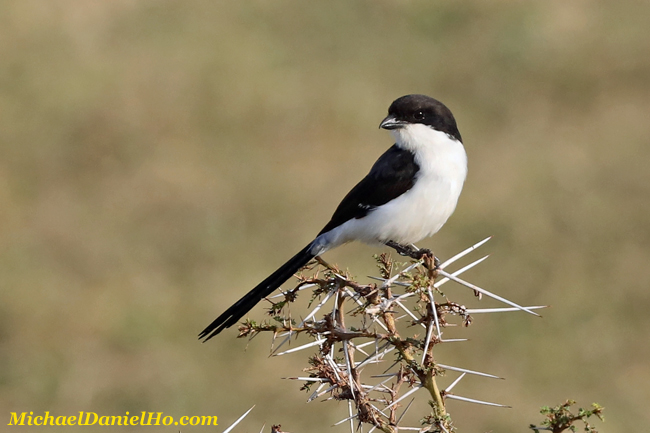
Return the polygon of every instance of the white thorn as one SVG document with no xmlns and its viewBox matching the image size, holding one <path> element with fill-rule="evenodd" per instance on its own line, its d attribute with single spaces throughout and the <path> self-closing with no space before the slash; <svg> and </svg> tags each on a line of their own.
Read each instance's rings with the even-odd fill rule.
<svg viewBox="0 0 650 433">
<path fill-rule="evenodd" d="M 389 419 L 389 416 L 386 415 L 373 404 L 371 403 L 369 403 L 379 414 L 383 416 L 387 419 Z M 385 401 L 381 401 L 384 403 L 385 403 Z"/>
<path fill-rule="evenodd" d="M 498 300 L 502 302 L 517 308 L 528 313 L 536 316 L 541 317 L 541 316 L 533 311 L 519 305 L 502 297 L 492 293 L 475 285 L 465 281 L 452 275 L 445 272 L 446 271 L 439 270 L 439 273 L 458 283 L 467 287 L 477 292 L 482 293 L 488 296 Z"/>
<path fill-rule="evenodd" d="M 416 321 L 417 321 L 420 319 L 414 314 L 403 304 L 396 298 L 392 301 L 401 307 L 408 315 Z M 420 325 L 426 328 L 426 327 L 427 326 L 422 323 L 420 323 Z"/>
<path fill-rule="evenodd" d="M 381 386 L 386 382 L 392 379 L 392 376 L 391 376 L 372 387 L 365 392 L 369 393 L 373 391 L 377 388 Z"/>
<path fill-rule="evenodd" d="M 357 303 L 357 305 L 361 306 L 364 304 L 358 299 L 362 296 L 360 294 L 352 292 L 348 287 L 345 287 L 345 292 L 347 293 L 351 300 Z"/>
<path fill-rule="evenodd" d="M 345 357 L 348 376 L 348 380 L 350 387 L 351 393 L 354 400 L 355 397 L 355 383 L 352 372 L 352 368 L 349 354 L 348 349 L 348 344 L 347 340 L 343 340 L 343 350 Z"/>
<path fill-rule="evenodd" d="M 512 408 L 510 406 L 494 403 L 478 400 L 462 397 L 455 395 L 449 394 L 444 397 L 446 398 L 453 399 L 477 404 L 491 406 L 508 408 Z"/>
<path fill-rule="evenodd" d="M 450 264 L 463 257 L 481 246 L 490 240 L 493 236 L 490 236 L 485 239 L 464 250 L 441 264 L 438 268 L 443 269 Z"/>
<path fill-rule="evenodd" d="M 313 393 L 312 394 L 307 401 L 307 403 L 308 403 L 325 394 L 333 390 L 339 386 L 335 384 L 324 391 L 320 392 L 319 392 L 322 387 L 323 386 L 319 386 L 319 388 Z"/>
<path fill-rule="evenodd" d="M 302 326 L 315 315 L 318 310 L 329 300 L 334 293 L 334 291 L 329 291 L 325 296 L 323 300 L 319 303 L 305 319 L 301 321 L 300 325 L 298 327 Z M 276 353 L 291 337 L 291 331 L 283 335 L 289 334 L 284 340 L 275 348 Z"/>
<path fill-rule="evenodd" d="M 424 364 L 428 349 L 431 339 L 433 328 L 433 323 L 430 322 L 427 330 L 425 343 L 423 351 L 422 364 Z"/>
<path fill-rule="evenodd" d="M 332 344 L 330 351 L 327 355 L 326 353 L 325 359 L 330 365 L 338 381 L 342 380 L 341 379 L 340 375 L 338 373 L 339 368 L 333 358 L 333 353 L 335 348 L 335 344 Z"/>
<path fill-rule="evenodd" d="M 346 288 L 346 291 L 353 301 L 355 301 L 359 306 L 363 306 L 363 304 L 352 291 L 348 288 Z M 374 323 L 378 324 L 387 332 L 389 331 L 388 330 L 386 326 L 374 316 L 371 317 Z"/>
<path fill-rule="evenodd" d="M 462 372 L 475 375 L 492 378 L 497 379 L 503 379 L 501 377 L 489 374 L 471 370 L 442 364 L 437 364 L 438 366 L 443 368 L 444 369 L 453 371 Z"/>
<path fill-rule="evenodd" d="M 321 383 L 320 383 L 316 390 L 313 392 L 307 402 L 308 403 L 313 400 L 317 396 L 319 392 L 326 384 L 327 383 L 323 382 Z"/>
<path fill-rule="evenodd" d="M 414 292 L 407 292 L 409 293 L 405 293 L 394 298 L 393 299 L 401 301 L 402 300 L 415 296 L 417 294 Z"/>
<path fill-rule="evenodd" d="M 415 392 L 422 388 L 422 385 L 416 385 L 415 387 L 403 395 L 397 400 L 396 400 L 389 405 L 384 409 L 384 411 L 391 408 L 399 402 Z"/>
<path fill-rule="evenodd" d="M 416 398 L 413 398 L 396 421 L 396 425 L 398 425 L 401 420 L 404 416 L 408 410 L 409 410 L 415 399 Z"/>
<path fill-rule="evenodd" d="M 415 262 L 394 276 L 387 280 L 385 280 L 381 287 L 382 289 L 388 287 L 396 281 L 404 274 L 409 272 L 413 269 L 422 264 L 423 262 L 424 261 L 420 260 L 416 262 Z"/>
<path fill-rule="evenodd" d="M 380 321 L 375 317 L 373 315 L 372 319 L 374 323 L 379 324 L 381 328 L 383 328 L 387 333 L 388 331 L 388 330 L 386 326 Z"/>
<path fill-rule="evenodd" d="M 434 297 L 432 292 L 431 287 L 428 287 L 428 292 L 431 304 L 432 311 L 433 313 L 437 331 L 437 337 L 439 341 L 441 338 L 441 333 L 439 321 L 437 311 L 437 309 L 435 305 Z"/>
<path fill-rule="evenodd" d="M 254 405 L 239 418 L 222 433 L 228 433 L 242 420 L 252 411 L 255 406 L 256 405 Z"/>
<path fill-rule="evenodd" d="M 341 424 L 345 422 L 353 419 L 357 417 L 356 413 L 355 415 L 352 415 L 341 420 L 332 425 L 332 426 L 336 426 Z"/>
<path fill-rule="evenodd" d="M 348 341 L 349 344 L 356 350 L 357 350 L 363 354 L 363 355 L 368 356 L 369 356 L 368 353 L 361 349 L 361 348 L 350 341 Z"/>
<path fill-rule="evenodd" d="M 331 297 L 335 292 L 338 293 L 338 291 L 330 290 L 326 295 L 322 301 L 314 308 L 306 318 L 302 321 L 301 326 L 307 321 L 311 319 L 316 313 Z"/>
<path fill-rule="evenodd" d="M 412 285 L 411 284 L 399 281 L 391 281 L 390 285 L 396 285 L 404 287 L 409 287 Z M 380 281 L 385 282 L 389 281 L 389 279 L 373 276 L 368 276 L 368 278 Z"/>
<path fill-rule="evenodd" d="M 354 430 L 354 422 L 352 417 L 350 420 L 350 423 L 351 433 L 355 433 Z M 348 407 L 350 416 L 352 416 L 352 403 L 349 399 L 348 401 Z"/>
<path fill-rule="evenodd" d="M 280 356 L 291 353 L 295 352 L 311 347 L 318 345 L 323 345 L 321 344 L 325 342 L 325 339 L 318 339 L 318 340 L 287 350 L 280 353 L 277 353 L 272 356 Z"/>
<path fill-rule="evenodd" d="M 464 378 L 467 373 L 465 372 L 463 372 L 456 380 L 445 389 L 445 392 L 449 392 Z"/>
<path fill-rule="evenodd" d="M 373 356 L 368 358 L 359 364 L 358 363 L 357 368 L 360 368 L 368 363 L 372 361 L 378 360 L 382 358 L 388 353 L 395 349 L 394 345 L 393 347 L 390 347 L 382 352 Z"/>
<path fill-rule="evenodd" d="M 324 378 L 312 377 L 287 377 L 281 379 L 290 380 L 296 380 L 312 382 L 329 382 L 329 379 Z"/>
<path fill-rule="evenodd" d="M 269 299 L 275 299 L 277 298 L 286 296 L 290 292 L 298 292 L 318 285 L 314 283 L 310 283 L 302 286 L 299 289 L 295 290 L 282 291 L 279 294 L 267 297 Z"/>
<path fill-rule="evenodd" d="M 354 346 L 357 348 L 357 349 L 366 347 L 367 346 L 373 344 L 375 344 L 377 340 L 376 339 L 374 340 L 368 341 L 368 342 L 357 345 Z"/>
<path fill-rule="evenodd" d="M 488 255 L 485 256 L 475 261 L 456 271 L 452 273 L 453 276 L 457 276 L 460 275 L 470 269 L 479 264 L 485 260 L 490 256 Z M 438 288 L 450 280 L 449 278 L 443 278 L 437 282 L 433 285 L 435 287 L 433 288 Z"/>
<path fill-rule="evenodd" d="M 491 313 L 505 312 L 522 311 L 518 308 L 511 308 L 507 307 L 505 308 L 496 308 L 474 309 L 464 309 L 468 314 L 472 314 Z M 545 308 L 549 306 L 529 306 L 525 309 L 533 310 Z"/>
<path fill-rule="evenodd" d="M 364 360 L 356 365 L 357 369 L 369 362 L 369 359 L 376 357 L 376 356 L 379 352 L 391 344 L 389 343 L 385 343 L 380 347 L 376 346 L 375 351 Z"/>
</svg>

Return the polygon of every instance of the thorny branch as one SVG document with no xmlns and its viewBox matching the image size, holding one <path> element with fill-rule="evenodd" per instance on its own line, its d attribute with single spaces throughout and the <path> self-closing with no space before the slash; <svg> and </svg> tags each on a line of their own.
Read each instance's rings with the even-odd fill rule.
<svg viewBox="0 0 650 433">
<path fill-rule="evenodd" d="M 451 389 L 467 374 L 495 377 L 484 373 L 437 364 L 433 349 L 440 344 L 458 340 L 443 340 L 444 329 L 455 325 L 453 317 L 458 317 L 463 327 L 472 324 L 471 309 L 449 300 L 439 288 L 449 280 L 472 289 L 477 296 L 483 294 L 513 306 L 512 310 L 520 310 L 537 315 L 532 310 L 543 307 L 523 307 L 457 278 L 460 274 L 484 260 L 480 259 L 453 273 L 447 273 L 446 268 L 485 243 L 486 239 L 442 263 L 427 250 L 391 245 L 401 254 L 413 258 L 409 263 L 395 262 L 387 253 L 375 257 L 379 271 L 378 283 L 362 284 L 356 281 L 346 272 L 318 257 L 303 269 L 294 288 L 269 298 L 271 319 L 260 324 L 249 320 L 239 327 L 239 337 L 252 337 L 262 332 L 273 332 L 273 353 L 277 356 L 317 346 L 318 352 L 309 358 L 308 376 L 292 378 L 306 382 L 302 389 L 312 391 L 309 402 L 329 393 L 329 399 L 350 401 L 356 410 L 337 424 L 349 422 L 351 429 L 366 424 L 387 433 L 394 433 L 407 427 L 398 425 L 411 404 L 398 416 L 398 409 L 403 401 L 419 389 L 425 389 L 429 394 L 431 410 L 421 421 L 420 431 L 452 433 L 454 427 L 446 408 L 446 399 L 457 399 L 481 404 L 500 405 L 453 395 Z M 297 300 L 299 293 L 311 289 L 310 313 L 299 322 L 293 318 L 289 306 Z M 437 379 L 447 371 L 463 373 L 446 389 L 441 389 Z M 279 352 L 290 338 L 306 335 L 311 342 Z M 392 364 L 380 374 L 372 375 L 367 374 L 387 362 Z M 364 354 L 362 361 L 357 361 L 357 354 Z M 323 309 L 331 301 L 331 309 Z"/>
</svg>

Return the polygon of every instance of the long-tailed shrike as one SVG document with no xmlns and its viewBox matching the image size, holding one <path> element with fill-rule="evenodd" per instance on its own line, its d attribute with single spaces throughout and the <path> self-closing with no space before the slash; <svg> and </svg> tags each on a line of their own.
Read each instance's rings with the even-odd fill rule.
<svg viewBox="0 0 650 433">
<path fill-rule="evenodd" d="M 380 124 L 380 128 L 391 130 L 395 143 L 375 163 L 368 174 L 345 196 L 335 211 L 331 219 L 319 233 L 314 240 L 224 312 L 200 333 L 199 337 L 206 341 L 237 322 L 261 300 L 270 294 L 316 256 L 345 243 L 356 240 L 368 243 L 380 243 L 408 250 L 410 245 L 436 233 L 444 224 L 454 211 L 467 174 L 467 157 L 453 114 L 444 104 L 428 96 L 415 94 L 400 97 L 390 105 L 387 116 Z"/>
</svg>

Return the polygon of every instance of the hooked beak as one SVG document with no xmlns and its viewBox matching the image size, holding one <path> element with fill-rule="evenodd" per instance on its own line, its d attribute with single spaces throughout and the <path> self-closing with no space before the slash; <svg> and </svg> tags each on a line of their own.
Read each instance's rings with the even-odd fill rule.
<svg viewBox="0 0 650 433">
<path fill-rule="evenodd" d="M 389 115 L 380 123 L 379 127 L 384 129 L 391 130 L 398 129 L 404 127 L 406 124 L 406 122 L 398 120 L 393 116 L 395 115 Z"/>
</svg>

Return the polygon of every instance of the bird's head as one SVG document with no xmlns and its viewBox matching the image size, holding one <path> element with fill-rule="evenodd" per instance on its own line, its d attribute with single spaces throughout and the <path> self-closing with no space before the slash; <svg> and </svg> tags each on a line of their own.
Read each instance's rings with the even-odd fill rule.
<svg viewBox="0 0 650 433">
<path fill-rule="evenodd" d="M 427 127 L 446 134 L 450 137 L 462 142 L 461 136 L 458 130 L 456 122 L 452 113 L 444 104 L 437 100 L 428 96 L 419 94 L 410 94 L 397 99 L 389 106 L 388 115 L 380 124 L 380 128 L 394 131 L 407 128 L 413 125 L 423 125 Z"/>
</svg>

